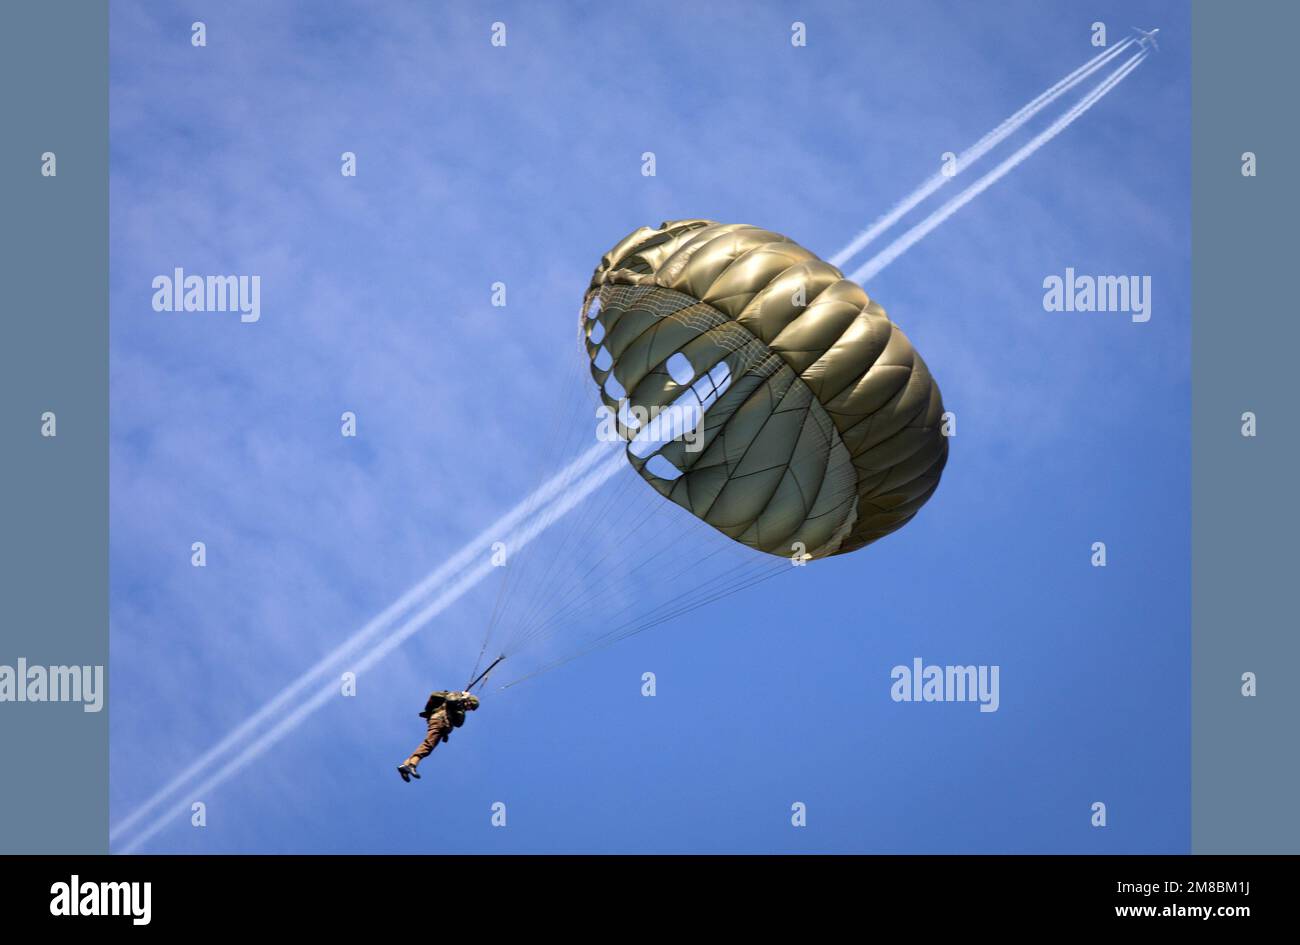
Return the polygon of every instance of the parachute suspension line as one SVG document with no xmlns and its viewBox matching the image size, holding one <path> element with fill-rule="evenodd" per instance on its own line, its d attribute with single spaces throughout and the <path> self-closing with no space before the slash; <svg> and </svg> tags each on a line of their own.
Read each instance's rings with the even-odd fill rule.
<svg viewBox="0 0 1300 945">
<path fill-rule="evenodd" d="M 651 585 L 673 587 L 682 575 L 700 570 L 700 566 L 723 551 L 745 555 L 740 563 L 643 613 L 631 614 L 629 618 L 600 634 L 591 644 L 580 648 L 575 657 L 692 611 L 766 579 L 792 566 L 784 557 L 775 559 L 735 542 L 674 504 L 663 504 L 654 489 L 637 492 L 643 507 L 622 517 L 635 522 L 630 530 L 621 534 L 621 547 L 630 549 L 611 565 L 611 554 L 600 555 L 580 574 L 550 587 L 550 593 L 536 594 L 527 619 L 516 624 L 515 633 L 506 649 L 513 654 L 553 636 L 570 616 L 580 616 L 590 602 L 604 595 L 613 596 L 607 581 L 599 580 L 587 584 L 581 595 L 569 596 L 599 569 L 625 578 L 650 568 L 659 559 L 695 539 L 687 533 L 696 530 L 717 544 L 713 550 L 686 561 L 671 575 L 656 577 Z M 602 519 L 638 478 L 631 469 L 618 490 L 603 501 L 590 503 L 590 518 Z M 605 624 L 645 604 L 639 597 L 611 612 L 600 609 Z M 638 540 L 633 548 L 626 540 L 658 518 L 659 522 L 649 542 Z M 572 529 L 565 533 L 563 545 L 566 549 L 589 530 L 575 519 Z M 548 605 L 556 596 L 565 603 L 558 611 Z M 829 480 L 822 487 L 838 492 L 840 483 Z M 819 428 L 813 432 L 821 440 L 827 433 Z M 687 528 L 674 518 L 684 518 Z"/>
<path fill-rule="evenodd" d="M 580 413 L 580 405 L 591 397 L 589 390 L 591 379 L 587 362 L 575 360 L 564 397 L 556 398 L 553 404 L 555 422 L 552 427 L 550 442 L 556 454 L 555 460 L 576 452 L 583 446 L 583 423 L 575 421 Z M 534 545 L 518 564 L 513 586 L 520 589 L 528 600 L 522 602 L 513 591 L 502 618 L 504 623 L 508 615 L 513 625 L 520 611 L 530 608 L 540 592 L 550 581 L 551 572 L 556 565 L 556 555 L 547 555 L 543 572 L 537 579 L 533 577 L 536 567 L 533 562 L 547 550 L 542 546 Z M 577 530 L 580 523 L 589 517 L 592 502 L 584 502 L 574 509 L 551 533 L 556 536 L 567 535 Z"/>
<path fill-rule="evenodd" d="M 540 580 L 533 583 L 532 592 L 525 603 L 516 609 L 517 615 L 512 621 L 512 647 L 529 632 L 529 628 L 545 615 L 554 611 L 555 604 L 574 583 L 572 579 L 566 583 L 556 578 L 558 570 L 565 566 L 570 555 L 592 542 L 596 523 L 606 519 L 612 511 L 629 505 L 629 492 L 637 488 L 634 484 L 638 478 L 629 470 L 614 489 L 609 490 L 604 498 L 582 504 L 558 532 L 556 550 L 546 552 L 546 566 Z M 658 497 L 650 490 L 636 493 L 647 514 L 652 513 Z M 603 406 L 587 382 L 582 386 L 587 396 L 578 398 L 589 406 Z M 581 443 L 586 425 L 581 419 L 576 425 L 577 445 Z M 597 556 L 595 565 L 588 569 L 588 575 L 600 565 L 605 556 Z M 581 417 L 582 410 L 575 406 L 572 412 L 575 417 Z M 535 556 L 543 553 L 541 549 L 534 549 Z M 630 505 L 635 508 L 638 500 L 631 500 Z"/>
<path fill-rule="evenodd" d="M 546 637 L 548 631 L 554 632 L 571 616 L 587 609 L 604 589 L 595 581 L 582 596 L 573 599 L 561 610 L 550 615 L 541 624 L 528 628 L 516 645 L 522 647 Z M 619 560 L 610 570 L 624 577 L 630 577 L 647 568 L 657 559 L 675 548 L 675 542 L 664 542 L 663 547 L 633 565 L 630 554 Z M 700 565 L 721 552 L 729 550 L 728 545 L 738 548 L 730 539 L 724 539 L 726 545 L 720 544 L 708 553 L 688 560 L 677 572 L 652 582 L 656 585 L 669 586 L 686 572 L 699 570 Z M 662 524 L 659 535 L 675 534 L 675 524 L 670 521 Z M 615 616 L 637 605 L 640 601 L 634 600 L 607 616 Z M 705 531 L 698 519 L 692 519 L 697 531 Z"/>
<path fill-rule="evenodd" d="M 647 569 L 664 555 L 681 547 L 692 539 L 688 531 L 699 531 L 716 545 L 713 550 L 685 561 L 674 573 L 656 579 L 651 585 L 673 587 L 685 573 L 697 571 L 709 559 L 724 552 L 744 554 L 745 560 L 705 582 L 645 613 L 634 615 L 600 636 L 613 639 L 652 626 L 728 595 L 770 575 L 760 572 L 765 567 L 778 572 L 790 566 L 784 559 L 774 561 L 767 556 L 736 543 L 674 505 L 661 505 L 653 489 L 641 493 L 645 508 L 634 527 L 638 531 L 660 514 L 661 518 L 656 537 L 659 541 L 641 542 L 606 572 L 626 577 Z M 583 594 L 571 599 L 558 611 L 539 606 L 546 619 L 521 624 L 506 652 L 518 652 L 553 635 L 571 615 L 579 616 L 588 603 L 604 595 L 613 596 L 605 581 L 598 580 L 588 585 Z M 645 603 L 636 599 L 611 612 L 603 612 L 606 623 Z M 603 555 L 577 579 L 579 583 L 597 569 L 609 564 L 610 555 Z M 554 592 L 568 594 L 576 580 L 572 578 L 567 586 L 557 585 Z M 659 549 L 640 560 L 632 560 L 647 547 Z M 684 517 L 690 528 L 683 531 L 673 517 Z M 590 652 L 592 646 L 580 648 L 579 653 Z M 629 473 L 628 482 L 634 482 L 637 477 Z M 582 529 L 575 527 L 573 535 L 579 535 Z M 664 535 L 671 536 L 672 541 L 662 541 Z"/>
<path fill-rule="evenodd" d="M 626 496 L 634 477 L 623 472 L 619 474 L 622 481 L 613 489 L 608 491 L 604 498 L 575 509 L 578 515 L 568 528 L 564 529 L 559 539 L 559 546 L 552 552 L 548 553 L 548 560 L 541 579 L 534 588 L 521 617 L 524 621 L 531 620 L 537 611 L 548 604 L 556 583 L 555 574 L 567 559 L 567 555 L 574 549 L 574 543 L 590 537 L 593 523 L 605 518 L 616 502 Z M 599 515 L 593 512 L 593 506 L 599 506 Z"/>
<path fill-rule="evenodd" d="M 656 507 L 662 500 L 651 490 L 637 490 L 639 498 L 633 501 L 634 510 L 629 518 L 640 518 L 635 528 L 621 535 L 620 547 L 628 550 L 611 566 L 609 553 L 597 554 L 585 572 L 569 579 L 567 583 L 556 581 L 549 590 L 519 622 L 516 628 L 516 644 L 530 637 L 539 623 L 551 623 L 555 616 L 555 607 L 562 602 L 573 603 L 573 594 L 585 587 L 582 600 L 589 600 L 602 590 L 603 583 L 598 575 L 594 581 L 587 581 L 598 569 L 606 574 L 621 573 L 623 565 L 642 552 L 627 540 L 646 523 L 655 517 Z M 604 519 L 614 502 L 625 497 L 629 489 L 635 489 L 638 478 L 629 467 L 623 482 L 597 518 Z M 592 529 L 584 529 L 585 536 L 592 537 Z M 574 608 L 566 605 L 566 613 Z M 638 501 L 644 508 L 635 507 Z M 576 531 L 569 537 L 581 534 Z"/>
<path fill-rule="evenodd" d="M 579 610 L 599 592 L 598 582 L 588 582 L 593 573 L 607 563 L 609 555 L 602 555 L 582 574 L 574 578 L 556 596 L 559 600 L 568 601 L 561 612 L 527 621 L 521 624 L 520 635 L 525 641 L 533 634 Z M 623 566 L 630 563 L 633 553 L 629 552 L 610 566 L 613 572 L 623 574 L 640 570 L 672 547 L 667 545 L 640 563 L 625 571 Z M 656 517 L 656 502 L 646 502 L 646 508 L 635 526 L 628 530 L 624 536 L 625 543 L 636 535 L 645 525 Z M 571 596 L 585 586 L 582 596 L 577 597 Z"/>
<path fill-rule="evenodd" d="M 692 595 L 708 594 L 717 584 L 725 589 L 729 579 L 738 585 L 745 585 L 752 575 L 768 567 L 782 569 L 791 566 L 785 559 L 773 559 L 767 555 L 741 545 L 722 535 L 693 517 L 689 520 L 706 536 L 703 544 L 714 543 L 713 550 L 685 561 L 675 572 L 657 577 L 641 586 L 675 588 L 680 578 L 690 572 L 698 572 L 709 559 L 723 553 L 742 556 L 740 561 L 721 573 L 692 585 L 683 593 L 660 603 L 624 624 L 634 623 L 648 615 L 689 601 Z M 552 614 L 548 620 L 514 643 L 517 650 L 544 639 L 557 631 L 570 614 L 588 609 L 587 604 L 601 589 L 596 587 L 584 597 L 573 601 L 562 611 Z M 614 572 L 626 577 L 649 567 L 655 559 L 680 546 L 680 542 L 699 541 L 678 531 L 674 522 L 668 520 L 661 532 L 673 535 L 675 539 L 626 570 L 617 567 Z M 645 603 L 638 598 L 605 615 L 606 622 Z M 674 507 L 667 507 L 667 511 L 688 514 Z M 722 597 L 732 591 L 724 590 Z"/>
<path fill-rule="evenodd" d="M 628 565 L 647 554 L 647 546 L 653 547 L 653 542 L 628 543 L 629 533 L 620 532 L 619 553 L 596 553 L 584 572 L 563 581 L 553 581 L 546 592 L 537 597 L 529 611 L 516 623 L 510 649 L 533 642 L 540 628 L 553 626 L 584 604 L 603 595 L 614 596 L 610 578 L 616 574 L 625 576 Z M 634 528 L 637 532 L 667 510 L 681 512 L 674 506 L 665 506 L 660 496 L 653 490 L 640 486 L 638 476 L 629 468 L 621 485 L 603 502 L 592 502 L 587 519 L 603 520 L 619 501 L 630 507 L 616 518 L 637 522 Z M 602 537 L 594 521 L 575 521 L 573 530 L 565 534 L 562 545 L 566 552 L 556 556 L 558 560 L 566 556 L 575 541 L 590 541 Z M 692 517 L 687 520 L 694 527 L 717 536 L 703 524 Z M 671 521 L 664 523 L 661 519 L 660 533 L 667 533 Z M 575 599 L 572 593 L 585 583 L 584 591 Z M 625 498 L 629 490 L 634 490 L 636 497 L 629 502 Z M 599 571 L 594 581 L 586 580 Z"/>
<path fill-rule="evenodd" d="M 521 624 L 527 620 L 529 615 L 544 607 L 554 586 L 558 583 L 557 570 L 566 564 L 569 549 L 576 537 L 590 531 L 591 506 L 599 504 L 602 500 L 593 496 L 589 501 L 574 509 L 572 515 L 574 520 L 557 529 L 546 545 L 528 549 L 531 556 L 542 560 L 541 571 L 535 571 L 526 595 L 518 600 L 509 621 L 510 628 L 506 644 L 507 651 L 513 651 L 517 645 Z M 625 484 L 621 487 L 615 486 L 615 490 L 625 489 Z M 620 470 L 616 475 L 623 476 L 624 472 Z"/>
<path fill-rule="evenodd" d="M 563 395 L 552 399 L 548 441 L 551 464 L 556 465 L 567 456 L 576 452 L 577 443 L 571 442 L 572 429 L 565 431 L 566 426 L 571 427 L 573 405 L 582 395 L 589 383 L 588 372 L 577 365 L 570 371 L 567 383 L 562 386 Z M 519 594 L 528 592 L 532 583 L 530 576 L 534 569 L 535 547 L 532 554 L 521 552 L 522 557 L 516 562 L 513 548 L 507 547 L 500 607 L 489 630 L 489 638 L 485 639 L 483 650 L 485 654 L 491 636 L 517 607 Z M 584 476 L 586 471 L 570 470 L 568 478 L 558 485 L 557 494 L 561 494 L 581 472 Z M 546 515 L 546 507 L 538 510 L 538 514 Z M 567 523 L 562 520 L 558 527 L 562 529 Z M 581 506 L 573 512 L 581 512 Z"/>
<path fill-rule="evenodd" d="M 548 663 L 501 686 L 499 692 L 552 671 L 582 657 L 605 648 L 676 617 L 684 615 L 732 594 L 770 579 L 793 568 L 788 562 L 779 562 L 761 574 L 743 582 L 734 584 L 711 596 L 684 606 L 673 612 L 639 623 L 632 621 L 633 626 L 629 629 L 604 635 L 578 651 Z"/>
<path fill-rule="evenodd" d="M 681 596 L 669 599 L 642 614 L 638 614 L 607 632 L 614 634 L 641 621 L 650 620 L 646 625 L 652 625 L 670 617 L 695 608 L 697 599 L 710 601 L 729 594 L 736 586 L 747 586 L 755 575 L 773 573 L 792 567 L 789 562 L 773 562 L 746 560 L 736 564 Z"/>
<path fill-rule="evenodd" d="M 752 570 L 706 596 L 697 598 L 684 603 L 677 601 L 668 602 L 664 606 L 681 603 L 678 608 L 661 613 L 648 620 L 634 619 L 606 635 L 607 642 L 601 645 L 620 641 L 657 625 L 692 612 L 792 569 L 789 563 L 778 563 L 758 572 Z"/>
<path fill-rule="evenodd" d="M 470 692 L 487 678 L 488 674 L 500 663 L 505 659 L 505 654 L 499 656 L 480 674 L 472 679 L 463 691 Z"/>
<path fill-rule="evenodd" d="M 477 674 L 490 641 L 500 612 L 509 577 L 508 568 L 503 568 L 502 578 L 479 653 L 470 676 Z"/>
<path fill-rule="evenodd" d="M 665 506 L 660 496 L 651 489 L 637 489 L 638 477 L 630 467 L 623 483 L 594 517 L 604 519 L 613 504 L 623 498 L 630 488 L 636 490 L 637 499 L 632 500 L 630 511 L 622 517 L 636 522 L 632 529 L 620 535 L 619 548 L 624 550 L 615 558 L 610 553 L 598 554 L 584 572 L 573 577 L 566 583 L 557 582 L 552 588 L 517 626 L 517 642 L 531 637 L 540 624 L 551 624 L 557 616 L 552 603 L 566 601 L 566 614 L 606 590 L 607 582 L 599 574 L 593 582 L 587 580 L 599 570 L 604 574 L 626 574 L 628 569 L 635 570 L 645 566 L 646 547 L 654 547 L 655 539 L 669 533 L 673 525 L 670 512 L 679 511 L 676 506 Z M 658 535 L 652 535 L 649 541 L 628 542 L 629 538 L 659 517 Z M 689 526 L 711 534 L 711 529 L 693 517 L 688 517 Z M 585 585 L 585 590 L 576 598 L 571 596 Z M 575 530 L 574 535 L 581 535 L 583 530 Z"/>
</svg>

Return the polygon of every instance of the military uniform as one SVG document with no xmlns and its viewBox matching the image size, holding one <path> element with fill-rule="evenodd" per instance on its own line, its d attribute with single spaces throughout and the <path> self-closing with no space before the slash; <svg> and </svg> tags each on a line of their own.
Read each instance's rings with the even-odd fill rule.
<svg viewBox="0 0 1300 945">
<path fill-rule="evenodd" d="M 427 720 L 427 736 L 403 764 L 413 773 L 421 760 L 428 756 L 440 742 L 448 740 L 452 728 L 457 728 L 464 724 L 466 711 L 476 710 L 479 704 L 477 698 L 467 692 L 435 691 L 429 696 L 424 710 L 418 714 Z"/>
</svg>

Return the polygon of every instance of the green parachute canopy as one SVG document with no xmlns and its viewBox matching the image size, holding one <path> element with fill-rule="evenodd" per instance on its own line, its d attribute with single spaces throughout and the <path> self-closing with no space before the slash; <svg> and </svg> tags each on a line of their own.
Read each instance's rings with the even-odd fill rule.
<svg viewBox="0 0 1300 945">
<path fill-rule="evenodd" d="M 919 354 L 881 307 L 836 268 L 784 236 L 753 226 L 683 219 L 635 230 L 603 256 L 584 298 L 582 330 L 593 375 L 634 468 L 656 490 L 730 538 L 771 555 L 825 557 L 858 549 L 906 525 L 937 488 L 949 449 L 940 427 L 944 410 L 939 389 Z"/>
</svg>

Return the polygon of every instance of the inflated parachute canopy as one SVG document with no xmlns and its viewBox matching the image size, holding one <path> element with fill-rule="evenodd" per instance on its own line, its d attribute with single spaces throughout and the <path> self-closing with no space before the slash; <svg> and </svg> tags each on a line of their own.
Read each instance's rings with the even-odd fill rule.
<svg viewBox="0 0 1300 945">
<path fill-rule="evenodd" d="M 936 489 L 947 458 L 947 438 L 941 433 L 942 397 L 923 360 L 881 307 L 836 268 L 784 236 L 752 226 L 683 219 L 635 230 L 601 258 L 583 302 L 582 332 L 602 401 L 616 415 L 632 466 L 656 490 L 733 539 L 772 555 L 824 557 L 856 550 L 907 524 Z"/>
</svg>

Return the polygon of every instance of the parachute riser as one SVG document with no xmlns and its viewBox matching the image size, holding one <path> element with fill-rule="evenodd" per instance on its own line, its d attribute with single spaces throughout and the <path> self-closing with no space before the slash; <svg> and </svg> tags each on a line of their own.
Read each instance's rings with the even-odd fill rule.
<svg viewBox="0 0 1300 945">
<path fill-rule="evenodd" d="M 506 658 L 503 653 L 495 659 L 488 667 L 471 682 L 466 686 L 465 691 L 470 692 L 478 685 L 485 680 L 489 673 L 501 662 Z"/>
</svg>

